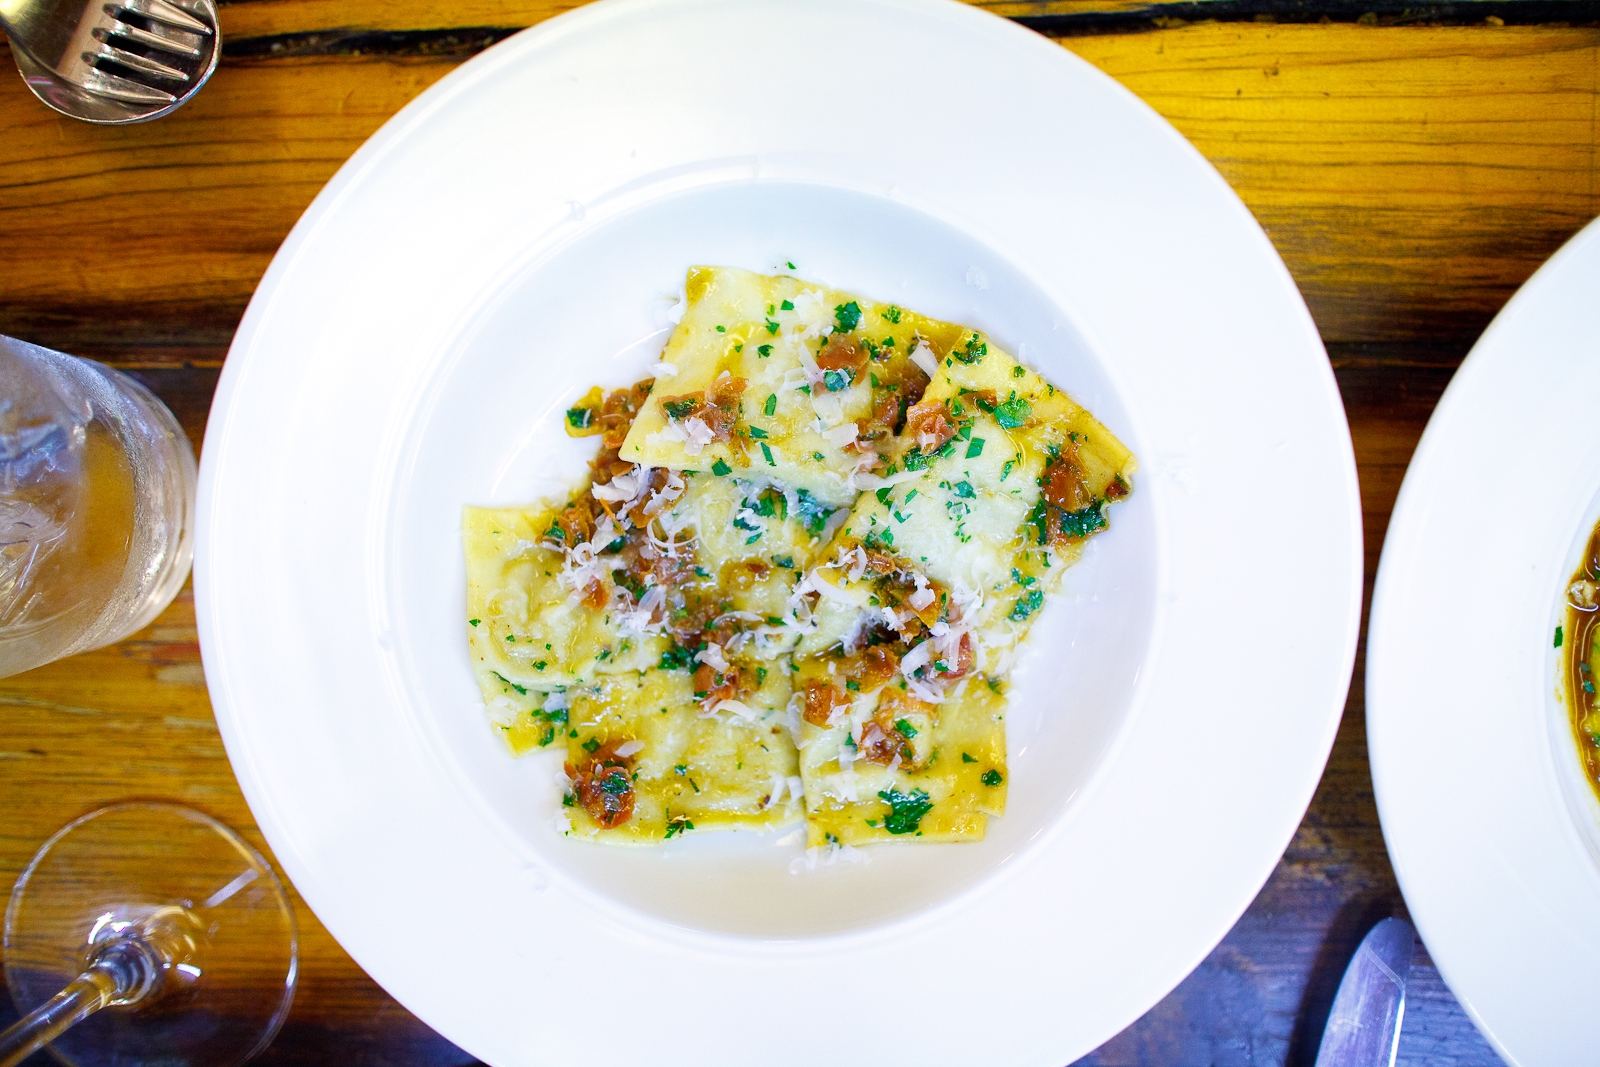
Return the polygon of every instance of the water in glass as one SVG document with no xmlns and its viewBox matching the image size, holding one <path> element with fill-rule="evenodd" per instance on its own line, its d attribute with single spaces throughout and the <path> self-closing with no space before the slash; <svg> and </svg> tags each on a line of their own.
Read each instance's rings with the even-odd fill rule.
<svg viewBox="0 0 1600 1067">
<path fill-rule="evenodd" d="M 191 445 L 169 410 L 138 381 L 102 365 L 0 335 L 0 678 L 117 641 L 150 623 L 180 590 L 191 565 L 196 469 Z"/>
</svg>

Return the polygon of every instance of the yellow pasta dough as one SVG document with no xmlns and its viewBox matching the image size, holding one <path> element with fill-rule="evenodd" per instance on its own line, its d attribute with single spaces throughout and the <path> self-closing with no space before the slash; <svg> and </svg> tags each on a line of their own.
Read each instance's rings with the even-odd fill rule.
<svg viewBox="0 0 1600 1067">
<path fill-rule="evenodd" d="M 462 522 L 468 574 L 469 643 L 484 703 L 512 754 L 562 744 L 573 837 L 631 846 L 714 829 L 776 829 L 804 818 L 812 847 L 978 839 L 1006 798 L 1005 690 L 1007 674 L 1026 634 L 1086 540 L 1108 527 L 1107 508 L 1131 492 L 1135 458 L 1094 416 L 977 331 L 795 279 L 717 266 L 690 270 L 683 318 L 665 347 L 656 380 L 607 394 L 596 388 L 567 414 L 569 433 L 602 437 L 589 484 L 565 502 L 528 509 L 467 509 Z"/>
</svg>

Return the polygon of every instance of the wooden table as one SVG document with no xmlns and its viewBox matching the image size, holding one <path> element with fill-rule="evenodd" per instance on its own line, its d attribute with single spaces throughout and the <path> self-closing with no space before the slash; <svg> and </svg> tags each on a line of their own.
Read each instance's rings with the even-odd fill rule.
<svg viewBox="0 0 1600 1067">
<path fill-rule="evenodd" d="M 1199 147 L 1254 212 L 1292 271 L 1319 326 L 1343 394 L 1360 466 L 1369 589 L 1392 504 L 1413 447 L 1450 376 L 1488 321 L 1533 269 L 1600 210 L 1600 6 L 1586 0 L 1400 5 L 1393 0 L 1230 0 L 1145 6 L 1138 0 L 989 0 L 984 5 L 1050 36 L 1137 92 Z M 143 127 L 96 129 L 49 113 L 9 74 L 0 75 L 0 332 L 114 364 L 145 380 L 176 412 L 198 447 L 227 344 L 256 282 L 297 217 L 340 164 L 401 105 L 484 46 L 574 5 L 557 0 L 223 0 L 224 60 L 209 87 L 176 115 Z M 1081 1062 L 1088 1064 L 1310 1064 L 1341 970 L 1366 926 L 1403 907 L 1373 805 L 1363 726 L 1363 658 L 1358 657 L 1346 714 L 1320 787 L 1286 854 L 1252 906 L 1201 967 L 1141 1020 Z M 0 681 L 0 879 L 9 887 L 39 844 L 69 819 L 107 801 L 133 797 L 173 798 L 213 813 L 265 848 L 226 761 L 205 690 L 188 591 L 153 626 L 118 645 Z M 412 1017 L 363 974 L 297 899 L 303 939 L 301 985 L 289 1022 L 262 1062 L 463 1064 L 471 1059 Z M 1498 1063 L 1423 954 L 1413 969 L 1401 1062 L 1472 1067 Z"/>
</svg>

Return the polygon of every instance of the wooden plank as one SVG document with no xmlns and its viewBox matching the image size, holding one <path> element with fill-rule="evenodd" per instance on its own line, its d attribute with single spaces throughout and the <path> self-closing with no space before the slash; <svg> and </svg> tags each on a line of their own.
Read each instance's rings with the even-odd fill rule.
<svg viewBox="0 0 1600 1067">
<path fill-rule="evenodd" d="M 1180 0 L 1174 3 L 1145 0 L 965 0 L 972 5 L 1004 17 L 1061 30 L 1076 24 L 1105 27 L 1109 15 L 1121 29 L 1148 28 L 1156 20 L 1221 18 L 1225 20 L 1354 21 L 1365 15 L 1377 20 L 1467 23 L 1498 17 L 1504 21 L 1589 22 L 1596 18 L 1591 0 L 1341 0 Z M 224 41 L 291 35 L 433 31 L 490 27 L 518 30 L 581 5 L 579 0 L 468 0 L 457 3 L 395 3 L 391 0 L 238 0 L 218 4 Z"/>
<path fill-rule="evenodd" d="M 582 5 L 582 0 L 464 0 L 446 4 L 396 3 L 391 0 L 245 0 L 218 5 L 220 27 L 225 42 L 251 37 L 347 31 L 368 32 L 473 27 L 527 27 Z"/>
<path fill-rule="evenodd" d="M 1518 286 L 1561 243 L 1600 211 L 1600 166 L 1596 120 L 1600 31 L 1592 28 L 1372 28 L 1356 25 L 1259 26 L 1236 23 L 1189 27 L 1145 35 L 1073 38 L 1062 43 L 1127 86 L 1169 120 L 1214 164 L 1257 216 L 1294 274 L 1327 342 L 1351 342 L 1425 338 L 1471 340 Z"/>
<path fill-rule="evenodd" d="M 1223 23 L 1129 35 L 1069 38 L 1062 44 L 1117 78 L 1174 123 L 1222 172 L 1260 220 L 1288 262 L 1328 342 L 1473 337 L 1540 261 L 1600 209 L 1596 119 L 1599 29 L 1558 27 L 1388 28 Z M 197 100 L 164 121 L 104 130 L 57 117 L 29 97 L 18 79 L 0 79 L 0 277 L 0 330 L 38 341 L 41 329 L 62 330 L 86 344 L 197 342 L 224 346 L 254 286 L 290 226 L 333 172 L 388 116 L 459 63 L 458 57 L 387 55 L 229 60 Z"/>
<path fill-rule="evenodd" d="M 523 28 L 582 5 L 581 0 L 468 0 L 457 3 L 395 3 L 390 0 L 242 0 L 218 5 L 223 41 L 304 34 L 396 32 L 484 27 Z M 1160 6 L 1141 0 L 968 0 L 976 5 L 1008 18 L 1045 18 L 1092 13 L 1148 12 Z"/>
<path fill-rule="evenodd" d="M 322 59 L 229 63 L 187 107 L 158 122 L 126 127 L 96 127 L 57 116 L 32 99 L 18 78 L 0 79 L 0 246 L 8 253 L 0 259 L 0 331 L 38 341 L 34 321 L 53 329 L 70 323 L 84 342 L 193 343 L 226 344 L 258 279 L 296 219 L 343 161 L 396 110 L 458 64 L 451 60 L 380 59 Z"/>
</svg>

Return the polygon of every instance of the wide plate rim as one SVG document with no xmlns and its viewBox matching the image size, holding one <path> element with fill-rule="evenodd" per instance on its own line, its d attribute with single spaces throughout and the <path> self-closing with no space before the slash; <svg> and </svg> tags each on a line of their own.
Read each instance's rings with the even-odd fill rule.
<svg viewBox="0 0 1600 1067">
<path fill-rule="evenodd" d="M 1258 834 L 1249 857 L 1230 877 L 1227 907 L 1211 907 L 1204 934 L 1186 940 L 1181 967 L 1169 963 L 1158 980 L 1144 983 L 1141 994 L 1084 1031 L 1096 1036 L 1082 1052 L 1130 1022 L 1179 982 L 1233 925 L 1269 874 L 1310 799 L 1333 740 L 1355 656 L 1361 594 L 1360 511 L 1353 456 L 1337 388 L 1299 294 L 1263 234 L 1215 171 L 1169 126 L 1099 72 L 1028 31 L 959 4 L 882 0 L 866 6 L 898 17 L 942 19 L 983 41 L 996 40 L 1050 55 L 1074 70 L 1076 77 L 1103 81 L 1152 120 L 1144 133 L 1200 165 L 1191 178 L 1221 200 L 1231 238 L 1272 260 L 1263 283 L 1276 294 L 1273 306 L 1292 324 L 1283 328 L 1305 358 L 1296 368 L 1314 385 L 1319 431 L 1332 428 L 1333 469 L 1326 490 L 1339 527 L 1330 537 L 1346 558 L 1328 583 L 1342 595 L 1342 603 L 1329 605 L 1334 640 L 1321 653 L 1327 680 L 1307 717 L 1303 760 L 1296 766 L 1292 784 L 1274 783 L 1280 801 L 1270 834 Z M 238 714 L 223 612 L 217 611 L 214 565 L 219 467 L 229 460 L 230 430 L 254 353 L 297 258 L 360 182 L 411 131 L 425 124 L 429 115 L 468 93 L 497 69 L 581 29 L 665 6 L 678 10 L 715 10 L 718 0 L 688 0 L 676 5 L 654 5 L 641 0 L 609 0 L 562 16 L 508 40 L 440 82 L 407 107 L 352 158 L 317 199 L 281 249 L 251 303 L 220 381 L 205 453 L 215 459 L 202 470 L 200 535 L 196 569 L 196 608 L 219 725 L 244 792 L 280 862 L 330 928 L 381 981 L 395 963 L 341 913 L 335 889 L 320 885 L 282 811 L 262 782 L 263 773 Z M 458 1043 L 474 1048 L 472 1029 L 458 1020 L 440 1019 L 415 981 L 398 982 L 391 992 Z"/>
</svg>

